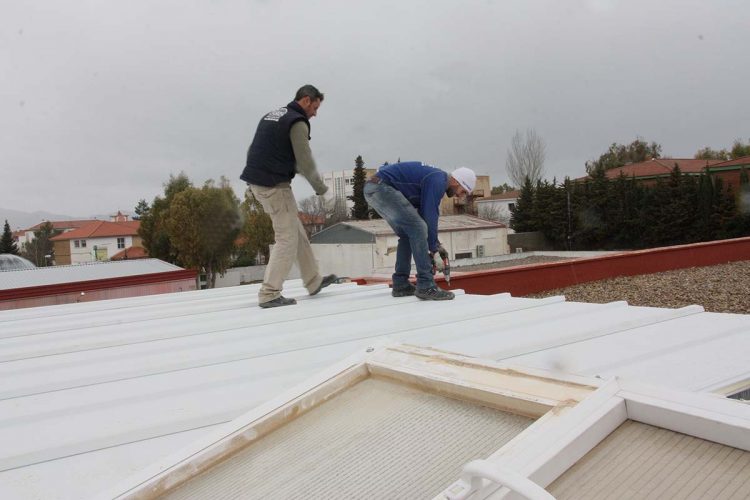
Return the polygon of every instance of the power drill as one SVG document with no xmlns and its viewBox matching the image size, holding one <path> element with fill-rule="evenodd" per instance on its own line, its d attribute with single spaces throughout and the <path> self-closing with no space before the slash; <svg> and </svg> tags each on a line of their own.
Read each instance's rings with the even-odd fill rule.
<svg viewBox="0 0 750 500">
<path fill-rule="evenodd" d="M 441 246 L 438 251 L 443 263 L 443 267 L 442 271 L 444 275 L 447 284 L 450 286 L 450 266 L 448 252 Z M 432 271 L 433 275 L 437 273 L 437 266 L 435 261 L 434 254 L 431 254 L 432 266 Z"/>
<path fill-rule="evenodd" d="M 443 257 L 443 273 L 447 284 L 450 286 L 450 265 L 447 253 L 447 251 Z"/>
</svg>

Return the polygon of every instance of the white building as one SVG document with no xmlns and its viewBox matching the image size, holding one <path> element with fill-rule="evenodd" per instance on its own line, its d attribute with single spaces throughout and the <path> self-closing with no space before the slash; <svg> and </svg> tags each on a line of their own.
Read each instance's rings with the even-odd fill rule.
<svg viewBox="0 0 750 500">
<path fill-rule="evenodd" d="M 508 225 L 512 214 L 511 209 L 515 208 L 520 191 L 512 191 L 480 199 L 475 201 L 477 209 L 477 214 L 481 217 L 486 219 L 498 221 Z"/>
<path fill-rule="evenodd" d="M 313 249 L 322 269 L 334 271 L 338 274 L 353 277 L 392 272 L 395 264 L 398 237 L 384 219 L 361 221 L 346 221 L 330 227 L 312 236 L 311 241 Z M 509 254 L 510 250 L 507 241 L 507 229 L 504 225 L 469 215 L 457 215 L 453 216 L 440 216 L 438 238 L 448 252 L 451 262 L 471 259 Z"/>
<path fill-rule="evenodd" d="M 339 206 L 345 205 L 348 210 L 353 209 L 353 202 L 347 198 L 353 195 L 354 177 L 354 169 L 348 170 L 339 170 L 322 173 L 323 181 L 329 189 L 325 196 L 329 199 L 334 196 L 338 201 Z M 367 179 L 376 172 L 376 169 L 365 169 Z"/>
<path fill-rule="evenodd" d="M 56 265 L 67 264 L 75 264 L 107 260 L 119 252 L 125 249 L 142 246 L 138 231 L 140 221 L 126 221 L 117 222 L 96 221 L 84 226 L 58 235 L 50 239 L 54 244 L 55 261 Z"/>
</svg>

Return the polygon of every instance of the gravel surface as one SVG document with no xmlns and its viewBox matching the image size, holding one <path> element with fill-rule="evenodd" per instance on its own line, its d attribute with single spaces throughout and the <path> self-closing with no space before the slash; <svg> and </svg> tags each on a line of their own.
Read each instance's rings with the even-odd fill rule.
<svg viewBox="0 0 750 500">
<path fill-rule="evenodd" d="M 706 311 L 716 312 L 750 314 L 750 260 L 711 266 L 689 268 L 644 275 L 615 278 L 585 283 L 529 295 L 528 297 L 539 298 L 555 295 L 564 295 L 568 301 L 602 303 L 626 300 L 630 305 L 673 308 L 677 308 L 695 304 L 703 306 Z M 568 258 L 546 257 L 538 256 L 484 265 L 456 268 L 457 271 L 477 270 L 569 260 Z"/>
</svg>

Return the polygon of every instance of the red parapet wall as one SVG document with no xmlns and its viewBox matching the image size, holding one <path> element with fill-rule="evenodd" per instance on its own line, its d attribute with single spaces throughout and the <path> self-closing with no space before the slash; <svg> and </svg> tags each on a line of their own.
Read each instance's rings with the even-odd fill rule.
<svg viewBox="0 0 750 500">
<path fill-rule="evenodd" d="M 750 237 L 741 238 L 626 252 L 552 263 L 520 266 L 473 272 L 455 272 L 451 277 L 451 289 L 462 289 L 468 293 L 488 295 L 507 292 L 515 296 L 521 296 L 593 281 L 623 276 L 630 276 L 655 273 L 678 269 L 713 265 L 742 260 L 750 260 Z M 361 284 L 383 283 L 378 279 L 361 278 L 355 281 Z M 436 280 L 442 288 L 448 288 L 440 275 Z"/>
</svg>

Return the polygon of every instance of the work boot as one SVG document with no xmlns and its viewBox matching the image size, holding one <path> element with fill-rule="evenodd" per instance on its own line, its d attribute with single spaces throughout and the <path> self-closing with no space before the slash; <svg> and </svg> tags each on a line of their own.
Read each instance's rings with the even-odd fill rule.
<svg viewBox="0 0 750 500">
<path fill-rule="evenodd" d="M 292 298 L 287 298 L 280 296 L 275 299 L 261 303 L 259 303 L 259 307 L 264 308 L 271 308 L 297 304 L 296 303 L 296 300 Z"/>
<path fill-rule="evenodd" d="M 415 294 L 416 286 L 409 284 L 399 287 L 393 287 L 391 293 L 393 297 L 403 297 L 412 296 Z"/>
<path fill-rule="evenodd" d="M 321 282 L 317 289 L 310 293 L 311 296 L 318 294 L 322 289 L 336 282 L 338 278 L 335 274 L 331 274 L 322 278 Z"/>
<path fill-rule="evenodd" d="M 426 300 L 453 300 L 455 295 L 452 292 L 444 290 L 436 286 L 424 289 L 416 289 L 415 294 L 419 299 Z"/>
</svg>

